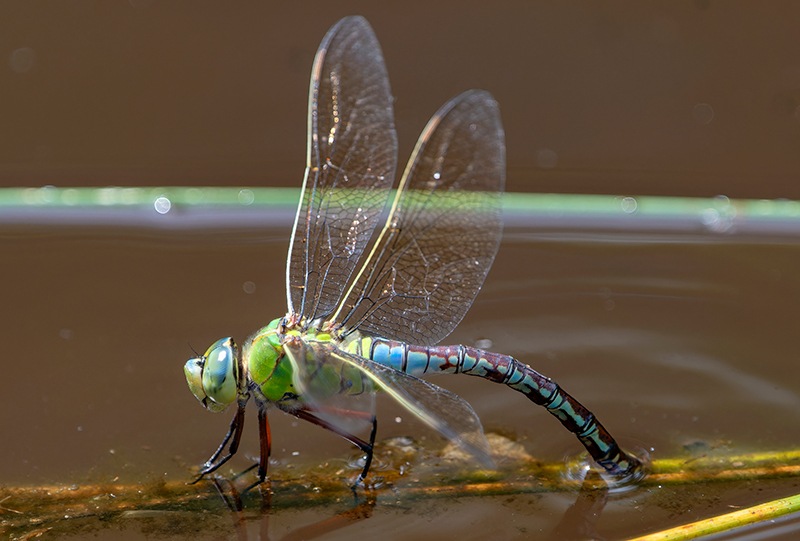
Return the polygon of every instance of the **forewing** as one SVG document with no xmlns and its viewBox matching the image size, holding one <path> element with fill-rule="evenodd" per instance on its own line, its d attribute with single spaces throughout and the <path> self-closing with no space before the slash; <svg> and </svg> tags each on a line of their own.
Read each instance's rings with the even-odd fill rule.
<svg viewBox="0 0 800 541">
<path fill-rule="evenodd" d="M 332 343 L 308 341 L 301 347 L 295 347 L 290 357 L 296 368 L 295 386 L 301 394 L 303 401 L 316 412 L 321 412 L 324 419 L 334 425 L 347 431 L 351 430 L 354 417 L 335 413 L 355 410 L 347 404 L 351 401 L 361 407 L 366 393 L 370 396 L 379 391 L 389 396 L 416 417 L 475 457 L 483 465 L 489 466 L 493 464 L 480 420 L 471 406 L 464 400 L 455 394 L 431 383 L 337 348 Z M 335 397 L 330 391 L 334 390 L 330 380 L 325 385 L 318 385 L 314 380 L 320 372 L 320 366 L 325 366 L 344 376 L 342 385 Z M 364 387 L 364 392 L 351 394 L 350 383 Z M 302 349 L 304 354 L 297 354 Z"/>
<path fill-rule="evenodd" d="M 503 130 L 497 104 L 490 94 L 483 91 L 467 91 L 443 106 L 429 122 L 419 139 L 402 179 L 387 222 L 354 283 L 333 318 L 347 329 L 359 329 L 375 335 L 425 345 L 436 344 L 451 332 L 463 317 L 482 285 L 498 249 L 502 231 L 500 208 L 505 176 L 505 147 Z"/>
<path fill-rule="evenodd" d="M 287 299 L 290 312 L 312 319 L 328 315 L 334 310 L 364 249 L 372 234 L 383 209 L 395 174 L 397 147 L 390 88 L 380 47 L 370 25 L 361 17 L 348 17 L 338 22 L 323 39 L 314 61 L 309 93 L 307 165 L 287 260 Z"/>
</svg>

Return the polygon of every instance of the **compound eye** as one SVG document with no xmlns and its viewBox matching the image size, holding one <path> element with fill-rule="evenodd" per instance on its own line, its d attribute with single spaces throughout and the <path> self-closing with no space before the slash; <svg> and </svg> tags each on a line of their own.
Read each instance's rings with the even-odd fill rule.
<svg viewBox="0 0 800 541">
<path fill-rule="evenodd" d="M 196 398 L 208 409 L 215 412 L 222 411 L 237 399 L 238 393 L 239 367 L 236 345 L 231 338 L 223 338 L 212 345 L 203 356 L 191 359 L 183 366 L 189 388 Z"/>
<path fill-rule="evenodd" d="M 224 338 L 213 344 L 204 355 L 205 362 L 202 371 L 202 388 L 206 395 L 213 403 L 205 402 L 207 408 L 220 411 L 235 401 L 238 394 L 238 363 L 235 344 L 231 338 Z"/>
<path fill-rule="evenodd" d="M 202 356 L 197 358 L 193 358 L 187 361 L 184 366 L 184 370 L 188 386 L 193 395 L 202 403 L 204 403 L 207 397 L 203 389 L 202 378 L 202 374 L 205 360 Z"/>
</svg>

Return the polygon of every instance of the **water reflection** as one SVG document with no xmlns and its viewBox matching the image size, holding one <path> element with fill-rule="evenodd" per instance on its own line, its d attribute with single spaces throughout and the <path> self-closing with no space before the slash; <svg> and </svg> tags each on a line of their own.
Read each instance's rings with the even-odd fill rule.
<svg viewBox="0 0 800 541">
<path fill-rule="evenodd" d="M 327 537 L 334 532 L 370 518 L 378 510 L 385 512 L 398 509 L 386 492 L 379 494 L 368 489 L 354 490 L 352 503 L 344 510 L 311 523 L 293 527 L 279 537 L 273 537 L 270 528 L 270 519 L 274 512 L 272 508 L 272 488 L 267 484 L 255 488 L 260 505 L 257 509 L 252 506 L 254 498 L 250 498 L 247 510 L 234 481 L 216 476 L 212 481 L 231 518 L 233 532 L 240 541 L 250 540 L 269 541 L 276 539 L 281 541 L 310 540 Z M 594 471 L 587 475 L 576 494 L 575 501 L 566 510 L 547 538 L 553 540 L 564 541 L 605 538 L 598 529 L 598 525 L 609 498 L 608 488 L 599 472 Z M 259 526 L 247 528 L 257 522 Z"/>
</svg>

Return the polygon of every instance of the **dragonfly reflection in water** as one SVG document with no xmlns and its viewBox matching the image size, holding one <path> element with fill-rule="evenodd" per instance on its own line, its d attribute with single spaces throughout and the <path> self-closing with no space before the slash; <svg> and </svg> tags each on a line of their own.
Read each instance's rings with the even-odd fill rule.
<svg viewBox="0 0 800 541">
<path fill-rule="evenodd" d="M 382 229 L 374 235 L 391 192 L 396 166 L 397 145 L 390 88 L 379 44 L 365 18 L 349 17 L 338 22 L 324 37 L 313 63 L 309 97 L 307 166 L 287 259 L 287 316 L 276 319 L 250 337 L 240 351 L 231 337 L 216 341 L 204 355 L 186 362 L 185 372 L 190 390 L 207 409 L 218 413 L 235 402 L 238 408 L 222 444 L 201 468 L 199 479 L 219 468 L 237 452 L 243 428 L 246 403 L 252 398 L 257 406 L 260 435 L 259 483 L 266 478 L 271 442 L 266 410 L 271 406 L 332 431 L 359 447 L 367 455 L 356 485 L 364 480 L 370 468 L 377 426 L 373 403 L 376 391 L 390 396 L 410 412 L 488 466 L 492 462 L 479 418 L 467 401 L 417 376 L 435 372 L 473 374 L 511 387 L 547 409 L 581 441 L 595 461 L 611 475 L 625 479 L 640 468 L 639 460 L 623 451 L 594 415 L 552 381 L 514 358 L 461 345 L 436 346 L 464 316 L 481 287 L 497 251 L 501 236 L 500 201 L 505 175 L 505 143 L 497 104 L 488 92 L 472 90 L 447 101 L 424 128 L 401 179 Z"/>
</svg>

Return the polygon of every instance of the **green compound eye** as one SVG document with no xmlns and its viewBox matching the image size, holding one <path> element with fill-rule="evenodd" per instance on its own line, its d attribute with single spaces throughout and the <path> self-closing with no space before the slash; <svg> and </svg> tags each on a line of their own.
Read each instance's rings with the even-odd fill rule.
<svg viewBox="0 0 800 541">
<path fill-rule="evenodd" d="M 189 388 L 192 393 L 200 402 L 204 402 L 206 396 L 202 386 L 202 372 L 205 360 L 201 357 L 189 359 L 184 366 L 184 370 Z"/>
<path fill-rule="evenodd" d="M 210 411 L 221 412 L 237 399 L 238 393 L 239 370 L 236 345 L 231 338 L 223 338 L 214 343 L 202 357 L 190 359 L 183 367 L 189 388 L 196 398 Z"/>
</svg>

